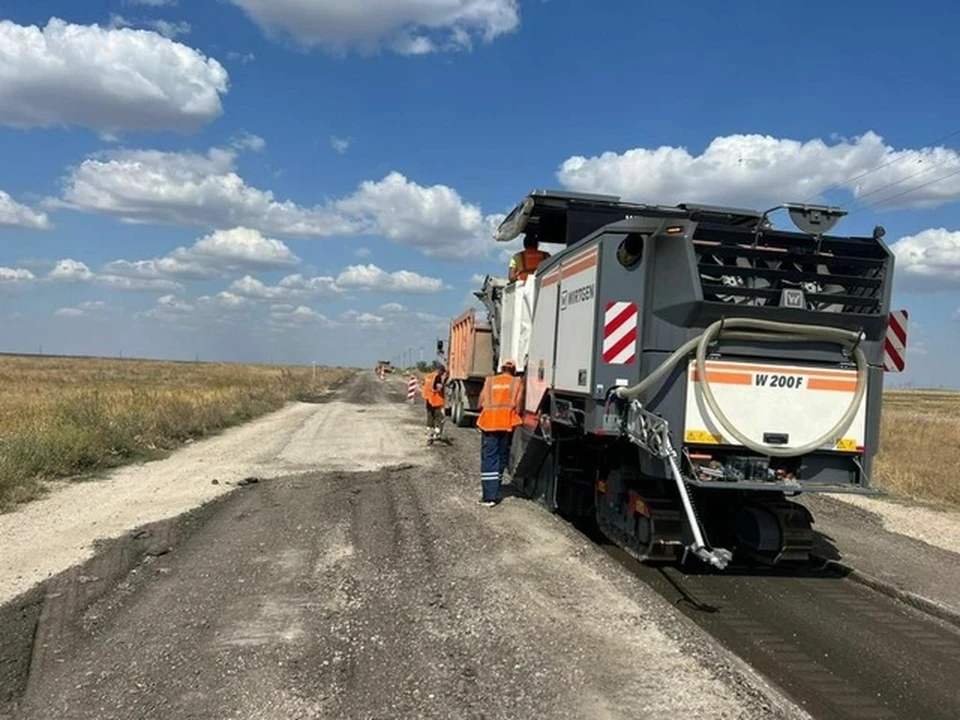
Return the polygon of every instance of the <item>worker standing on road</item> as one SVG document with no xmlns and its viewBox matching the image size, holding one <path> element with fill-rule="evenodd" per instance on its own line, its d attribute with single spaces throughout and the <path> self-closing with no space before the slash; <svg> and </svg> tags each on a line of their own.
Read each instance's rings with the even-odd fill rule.
<svg viewBox="0 0 960 720">
<path fill-rule="evenodd" d="M 523 240 L 524 250 L 516 253 L 512 258 L 509 265 L 509 282 L 518 280 L 522 281 L 535 272 L 540 263 L 550 257 L 549 253 L 539 250 L 537 240 L 529 235 L 525 235 Z"/>
<path fill-rule="evenodd" d="M 425 378 L 422 392 L 427 412 L 427 425 L 430 432 L 428 443 L 432 443 L 441 436 L 444 422 L 445 395 L 444 388 L 446 381 L 446 368 L 441 365 L 439 369 L 428 374 Z"/>
<path fill-rule="evenodd" d="M 516 374 L 515 362 L 508 360 L 502 364 L 500 373 L 486 378 L 479 400 L 481 412 L 476 424 L 481 432 L 481 477 L 482 495 L 479 503 L 492 507 L 501 501 L 500 490 L 503 473 L 508 464 L 513 430 L 522 422 L 520 414 L 523 400 L 523 382 Z"/>
</svg>

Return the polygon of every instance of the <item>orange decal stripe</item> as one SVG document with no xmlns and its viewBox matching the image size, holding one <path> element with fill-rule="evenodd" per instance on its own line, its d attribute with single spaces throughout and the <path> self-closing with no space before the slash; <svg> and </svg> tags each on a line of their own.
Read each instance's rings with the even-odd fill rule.
<svg viewBox="0 0 960 720">
<path fill-rule="evenodd" d="M 596 258 L 598 255 L 598 248 L 595 246 L 570 258 L 564 259 L 563 262 L 569 265 L 578 263 L 589 258 Z"/>
<path fill-rule="evenodd" d="M 753 381 L 752 374 L 744 373 L 720 372 L 709 370 L 706 375 L 708 383 L 740 385 L 752 385 Z M 699 374 L 695 371 L 693 374 L 693 382 L 699 382 Z"/>
<path fill-rule="evenodd" d="M 556 283 L 559 282 L 560 276 L 559 272 L 553 272 L 552 274 L 545 276 L 541 282 L 541 288 L 547 287 Z"/>
<path fill-rule="evenodd" d="M 856 382 L 843 381 L 820 378 L 810 378 L 807 387 L 810 390 L 818 390 L 842 392 L 854 393 L 856 390 Z"/>
<path fill-rule="evenodd" d="M 724 370 L 746 372 L 754 372 L 815 377 L 832 378 L 836 379 L 849 380 L 856 377 L 856 370 L 823 370 L 776 366 L 772 365 L 760 365 L 733 363 L 712 362 L 708 361 L 707 366 L 709 371 L 718 370 Z"/>
<path fill-rule="evenodd" d="M 586 258 L 568 266 L 564 266 L 561 270 L 561 277 L 565 279 L 584 271 L 597 265 L 597 257 L 595 256 Z"/>
</svg>

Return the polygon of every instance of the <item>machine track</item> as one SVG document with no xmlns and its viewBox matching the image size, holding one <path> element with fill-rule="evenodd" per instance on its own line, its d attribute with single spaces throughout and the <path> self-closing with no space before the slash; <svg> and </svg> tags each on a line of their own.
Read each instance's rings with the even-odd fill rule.
<svg viewBox="0 0 960 720">
<path fill-rule="evenodd" d="M 683 568 L 645 565 L 620 548 L 595 536 L 607 554 L 632 572 L 727 647 L 776 684 L 814 717 L 865 720 L 897 718 L 954 719 L 960 716 L 960 629 L 845 578 L 840 570 L 811 563 L 779 568 L 731 567 L 719 574 L 693 565 Z"/>
</svg>

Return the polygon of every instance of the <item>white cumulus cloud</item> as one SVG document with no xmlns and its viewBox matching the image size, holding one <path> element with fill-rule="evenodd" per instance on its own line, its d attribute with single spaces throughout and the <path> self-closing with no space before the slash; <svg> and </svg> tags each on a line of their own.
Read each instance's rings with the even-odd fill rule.
<svg viewBox="0 0 960 720">
<path fill-rule="evenodd" d="M 388 272 L 373 264 L 348 266 L 340 273 L 336 281 L 340 287 L 346 288 L 417 294 L 430 294 L 440 292 L 445 288 L 442 279 L 424 276 L 411 271 L 403 270 L 392 272 Z"/>
<path fill-rule="evenodd" d="M 214 295 L 204 295 L 191 302 L 180 298 L 174 294 L 167 294 L 157 299 L 154 307 L 135 316 L 137 320 L 159 322 L 187 330 L 213 325 L 239 326 L 243 323 L 249 324 L 247 312 L 255 306 L 250 300 L 229 291 L 222 291 Z"/>
<path fill-rule="evenodd" d="M 54 311 L 54 315 L 58 317 L 68 318 L 95 317 L 99 316 L 107 307 L 105 301 L 86 301 L 71 307 L 61 307 Z"/>
<path fill-rule="evenodd" d="M 384 318 L 369 312 L 363 312 L 355 310 L 349 310 L 342 313 L 341 318 L 344 321 L 362 326 L 377 326 L 381 325 L 385 322 Z"/>
<path fill-rule="evenodd" d="M 69 307 L 62 307 L 53 312 L 55 316 L 67 318 L 76 318 L 84 315 L 83 311 L 77 308 Z"/>
<path fill-rule="evenodd" d="M 365 181 L 349 196 L 310 207 L 275 198 L 272 192 L 249 186 L 236 171 L 236 151 L 215 148 L 204 154 L 167 152 L 148 150 L 120 150 L 88 158 L 69 172 L 61 200 L 47 200 L 49 206 L 114 216 L 128 223 L 153 223 L 222 229 L 245 227 L 267 234 L 299 237 L 382 236 L 400 245 L 412 246 L 426 255 L 449 259 L 476 260 L 492 250 L 492 233 L 503 216 L 484 214 L 479 206 L 466 202 L 455 189 L 444 185 L 423 186 L 394 171 L 378 181 Z"/>
<path fill-rule="evenodd" d="M 288 36 L 305 47 L 321 47 L 329 51 L 340 53 L 355 48 L 367 53 L 386 46 L 399 54 L 423 54 L 447 50 L 469 49 L 477 39 L 487 43 L 518 28 L 520 21 L 518 0 L 354 0 L 347 2 L 340 0 L 229 0 L 241 8 L 270 36 Z"/>
<path fill-rule="evenodd" d="M 0 123 L 19 128 L 79 125 L 107 133 L 129 130 L 162 130 L 193 131 L 213 121 L 222 114 L 221 96 L 228 91 L 228 73 L 218 61 L 155 32 L 126 28 L 77 25 L 52 17 L 45 27 L 22 26 L 8 20 L 0 20 Z"/>
<path fill-rule="evenodd" d="M 83 262 L 68 258 L 57 262 L 55 266 L 46 276 L 47 282 L 60 283 L 95 283 L 105 288 L 124 291 L 144 292 L 149 291 L 168 291 L 181 289 L 181 285 L 174 281 L 154 276 L 130 274 L 126 275 L 118 273 L 118 269 L 113 262 L 105 268 L 103 272 L 97 273 L 92 270 Z"/>
<path fill-rule="evenodd" d="M 110 275 L 135 278 L 206 278 L 225 274 L 230 271 L 269 270 L 289 268 L 299 264 L 300 259 L 281 241 L 265 237 L 257 231 L 244 228 L 235 228 L 227 231 L 217 231 L 199 240 L 189 248 L 179 247 L 166 256 L 141 261 L 116 260 L 104 266 L 103 272 Z"/>
<path fill-rule="evenodd" d="M 27 206 L 17 202 L 5 191 L 0 190 L 0 226 L 17 227 L 32 229 L 47 229 L 51 226 L 48 216 L 44 213 L 35 211 Z"/>
<path fill-rule="evenodd" d="M 305 326 L 334 327 L 337 323 L 324 315 L 305 305 L 291 306 L 277 305 L 272 308 L 268 321 L 268 326 L 276 330 L 284 330 L 300 328 Z"/>
<path fill-rule="evenodd" d="M 190 23 L 183 21 L 175 22 L 159 19 L 145 19 L 131 20 L 119 14 L 111 14 L 109 26 L 113 28 L 136 27 L 138 26 L 151 29 L 163 36 L 170 39 L 174 39 L 179 36 L 189 34 L 192 30 Z"/>
<path fill-rule="evenodd" d="M 115 216 L 132 223 L 153 223 L 222 229 L 248 227 L 265 233 L 318 237 L 355 232 L 358 228 L 332 211 L 322 208 L 304 208 L 290 201 L 277 201 L 271 192 L 248 186 L 235 170 L 236 152 L 213 148 L 206 155 L 146 150 L 121 150 L 85 160 L 66 177 L 63 199 L 50 204 L 78 210 Z"/>
<path fill-rule="evenodd" d="M 556 175 L 561 184 L 569 190 L 619 195 L 626 199 L 650 203 L 674 204 L 683 202 L 768 207 L 784 202 L 804 201 L 832 188 L 842 188 L 863 205 L 876 205 L 883 208 L 930 207 L 960 199 L 960 153 L 949 148 L 896 149 L 886 144 L 880 136 L 870 131 L 859 137 L 830 144 L 818 139 L 800 141 L 755 134 L 717 137 L 698 155 L 683 147 L 634 148 L 621 153 L 610 151 L 593 157 L 573 156 L 563 162 Z"/>
<path fill-rule="evenodd" d="M 172 22 L 160 19 L 145 22 L 145 25 L 167 38 L 173 39 L 181 35 L 189 34 L 192 30 L 190 23 L 183 21 Z"/>
<path fill-rule="evenodd" d="M 256 152 L 262 152 L 266 147 L 266 143 L 265 139 L 255 134 L 245 133 L 233 141 L 233 146 L 238 149 L 243 150 L 250 150 Z"/>
<path fill-rule="evenodd" d="M 300 260 L 282 241 L 265 237 L 258 231 L 246 228 L 235 228 L 227 231 L 217 231 L 201 239 L 190 248 L 179 253 L 175 251 L 174 256 L 180 255 L 191 260 L 218 263 L 228 268 L 274 269 L 298 265 Z"/>
<path fill-rule="evenodd" d="M 95 276 L 88 266 L 83 262 L 68 258 L 60 260 L 48 274 L 47 276 L 50 280 L 67 283 L 86 282 L 93 280 Z"/>
<path fill-rule="evenodd" d="M 891 246 L 891 250 L 896 256 L 895 264 L 898 280 L 902 281 L 904 290 L 924 292 L 946 290 L 960 290 L 960 231 L 950 231 L 944 228 L 931 228 L 910 236 L 903 237 Z"/>
<path fill-rule="evenodd" d="M 456 190 L 444 185 L 423 186 L 408 179 L 399 172 L 391 172 L 381 180 L 363 182 L 352 195 L 337 202 L 336 207 L 340 212 L 359 221 L 366 232 L 379 234 L 397 243 L 411 246 L 430 256 L 455 259 L 477 259 L 487 253 L 493 243 L 491 237 L 496 227 L 503 219 L 503 215 L 485 215 L 479 206 L 465 202 Z"/>
<path fill-rule="evenodd" d="M 178 282 L 169 279 L 157 278 L 131 277 L 122 275 L 105 273 L 96 275 L 94 282 L 103 287 L 110 289 L 134 292 L 151 292 L 158 291 L 165 292 L 182 290 L 183 286 Z"/>
<path fill-rule="evenodd" d="M 37 279 L 33 272 L 27 269 L 21 268 L 16 268 L 0 267 L 0 288 L 5 288 L 22 287 L 34 283 Z"/>
<path fill-rule="evenodd" d="M 298 273 L 285 276 L 277 285 L 268 285 L 262 281 L 249 275 L 236 280 L 229 286 L 228 290 L 244 297 L 276 301 L 312 298 L 317 299 L 330 299 L 338 297 L 343 294 L 343 290 L 337 285 L 334 277 L 324 276 L 318 276 L 306 277 Z"/>
<path fill-rule="evenodd" d="M 245 310 L 254 306 L 251 300 L 229 291 L 222 291 L 212 296 L 202 296 L 197 299 L 197 306 L 202 309 L 209 308 L 214 310 L 233 311 Z"/>
</svg>

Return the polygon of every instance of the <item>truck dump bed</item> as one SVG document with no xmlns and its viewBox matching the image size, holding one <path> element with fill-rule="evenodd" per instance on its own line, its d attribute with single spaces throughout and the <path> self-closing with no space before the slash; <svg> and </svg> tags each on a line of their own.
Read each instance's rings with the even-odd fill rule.
<svg viewBox="0 0 960 720">
<path fill-rule="evenodd" d="M 478 320 L 474 309 L 470 309 L 451 321 L 448 354 L 448 373 L 450 380 L 462 380 L 481 379 L 491 374 L 494 363 L 493 352 L 493 334 L 489 324 Z"/>
</svg>

